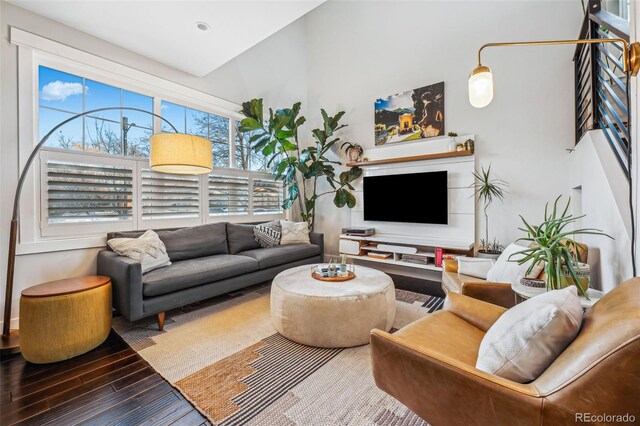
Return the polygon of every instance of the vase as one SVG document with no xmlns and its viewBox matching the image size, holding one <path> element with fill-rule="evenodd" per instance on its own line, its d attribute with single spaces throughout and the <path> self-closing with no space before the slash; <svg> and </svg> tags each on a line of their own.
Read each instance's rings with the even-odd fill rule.
<svg viewBox="0 0 640 426">
<path fill-rule="evenodd" d="M 451 152 L 455 152 L 457 148 L 457 142 L 456 137 L 451 137 L 451 140 L 448 145 L 448 151 Z"/>
<path fill-rule="evenodd" d="M 566 265 L 562 267 L 561 271 L 562 275 L 567 280 L 562 280 L 560 284 L 563 289 L 569 285 L 576 285 L 582 288 L 585 293 L 588 289 L 590 285 L 590 265 L 583 263 L 578 263 L 574 265 L 574 270 L 578 280 L 577 284 L 574 279 L 571 275 Z M 579 291 L 579 295 L 583 293 Z"/>
<path fill-rule="evenodd" d="M 353 162 L 357 162 L 359 159 L 360 155 L 362 152 L 361 150 L 351 148 L 348 152 L 349 160 Z"/>
</svg>

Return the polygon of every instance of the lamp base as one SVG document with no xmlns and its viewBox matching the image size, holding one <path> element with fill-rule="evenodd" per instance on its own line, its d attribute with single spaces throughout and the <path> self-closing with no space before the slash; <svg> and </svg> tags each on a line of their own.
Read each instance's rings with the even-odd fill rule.
<svg viewBox="0 0 640 426">
<path fill-rule="evenodd" d="M 3 356 L 20 353 L 19 334 L 19 329 L 12 329 L 7 337 L 3 336 L 0 340 L 0 354 Z"/>
</svg>

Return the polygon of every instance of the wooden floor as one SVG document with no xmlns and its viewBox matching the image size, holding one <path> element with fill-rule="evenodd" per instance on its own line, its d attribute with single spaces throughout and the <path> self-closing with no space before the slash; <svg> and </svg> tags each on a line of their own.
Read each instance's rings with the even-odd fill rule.
<svg viewBox="0 0 640 426">
<path fill-rule="evenodd" d="M 113 331 L 102 345 L 88 353 L 70 360 L 46 365 L 37 365 L 26 362 L 21 355 L 6 356 L 0 363 L 0 425 L 74 425 L 78 424 L 107 425 L 201 425 L 209 423 L 188 401 L 156 372 Z"/>
</svg>

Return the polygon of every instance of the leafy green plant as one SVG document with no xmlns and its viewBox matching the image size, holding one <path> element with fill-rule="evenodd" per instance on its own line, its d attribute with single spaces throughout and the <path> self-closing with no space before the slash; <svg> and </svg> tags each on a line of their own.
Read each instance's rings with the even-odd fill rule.
<svg viewBox="0 0 640 426">
<path fill-rule="evenodd" d="M 355 196 L 350 192 L 354 190 L 352 183 L 362 175 L 362 169 L 353 166 L 347 170 L 337 174 L 334 165 L 341 165 L 340 161 L 333 161 L 326 157 L 333 146 L 341 140 L 334 134 L 347 125 L 338 123 L 344 114 L 343 110 L 331 117 L 322 109 L 323 128 L 310 131 L 316 144 L 305 148 L 300 147 L 298 132 L 300 127 L 306 122 L 306 118 L 300 115 L 301 103 L 295 103 L 291 108 L 279 109 L 274 112 L 270 107 L 266 121 L 263 115 L 263 99 L 253 99 L 242 104 L 242 112 L 245 116 L 239 127 L 240 132 L 247 133 L 252 149 L 256 152 L 260 152 L 266 157 L 274 179 L 282 181 L 286 190 L 282 208 L 289 209 L 297 200 L 302 220 L 308 222 L 310 229 L 314 229 L 317 198 L 332 194 L 334 203 L 339 208 L 346 206 L 352 209 L 356 204 Z M 330 186 L 329 190 L 318 193 L 319 180 L 325 180 Z"/>
<path fill-rule="evenodd" d="M 474 171 L 473 175 L 475 179 L 474 183 L 471 185 L 478 199 L 483 205 L 483 211 L 485 219 L 485 238 L 481 240 L 481 246 L 480 251 L 488 253 L 500 253 L 502 246 L 494 239 L 493 243 L 489 243 L 489 220 L 488 209 L 494 200 L 502 201 L 506 194 L 506 188 L 508 185 L 505 181 L 491 177 L 491 164 L 486 170 L 483 166 L 480 171 Z"/>
<path fill-rule="evenodd" d="M 569 198 L 565 207 L 560 213 L 558 209 L 558 203 L 562 195 L 556 198 L 552 209 L 549 213 L 549 203 L 545 204 L 544 221 L 539 225 L 530 225 L 521 214 L 520 216 L 525 228 L 518 228 L 528 235 L 518 240 L 532 243 L 530 247 L 511 255 L 509 260 L 522 264 L 531 260 L 532 262 L 528 269 L 527 274 L 531 272 L 535 266 L 542 262 L 546 263 L 544 269 L 547 276 L 547 290 L 559 289 L 571 284 L 580 282 L 575 269 L 579 260 L 580 246 L 572 237 L 578 235 L 600 235 L 613 238 L 601 230 L 592 228 L 567 229 L 568 226 L 573 224 L 586 215 L 576 217 L 567 214 L 571 203 L 571 198 Z M 563 265 L 568 270 L 571 280 L 562 273 Z M 587 297 L 586 290 L 581 285 L 577 285 L 582 294 Z M 521 256 L 519 259 L 511 260 L 514 256 Z"/>
<path fill-rule="evenodd" d="M 456 132 L 452 131 L 451 131 L 447 133 L 447 136 L 452 137 L 456 137 L 459 135 Z"/>
</svg>

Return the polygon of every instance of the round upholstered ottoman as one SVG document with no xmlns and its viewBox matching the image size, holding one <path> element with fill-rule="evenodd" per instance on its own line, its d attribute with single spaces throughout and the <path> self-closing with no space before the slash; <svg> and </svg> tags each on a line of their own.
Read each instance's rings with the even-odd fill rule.
<svg viewBox="0 0 640 426">
<path fill-rule="evenodd" d="M 109 277 L 99 276 L 90 276 L 54 281 L 34 286 L 23 290 L 20 301 L 20 341 L 22 354 L 26 360 L 35 363 L 49 363 L 65 360 L 84 353 L 101 344 L 107 337 L 111 328 L 111 283 Z"/>
<path fill-rule="evenodd" d="M 287 270 L 277 275 L 273 280 L 271 288 L 271 317 L 276 330 L 286 338 L 305 345 L 330 348 L 359 346 L 369 343 L 370 332 L 374 327 L 387 331 L 391 328 L 395 317 L 395 289 L 392 279 L 383 272 L 360 266 L 356 267 L 356 279 L 344 282 L 329 282 L 319 281 L 311 277 L 311 265 L 306 265 Z"/>
</svg>

